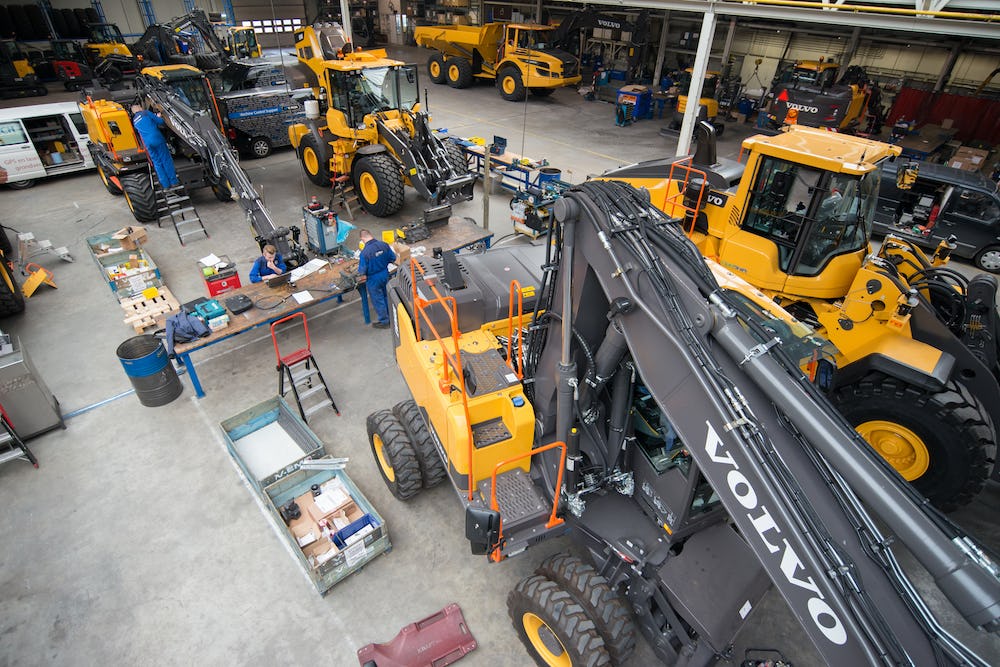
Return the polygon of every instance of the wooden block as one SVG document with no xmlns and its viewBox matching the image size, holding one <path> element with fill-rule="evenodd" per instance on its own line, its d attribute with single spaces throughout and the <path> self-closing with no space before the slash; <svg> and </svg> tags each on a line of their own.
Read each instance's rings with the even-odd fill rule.
<svg viewBox="0 0 1000 667">
<path fill-rule="evenodd" d="M 124 323 L 133 327 L 137 333 L 155 325 L 157 317 L 178 309 L 181 305 L 165 286 L 161 286 L 158 291 L 158 295 L 149 299 L 145 298 L 141 295 L 121 300 L 120 304 L 125 312 Z"/>
</svg>

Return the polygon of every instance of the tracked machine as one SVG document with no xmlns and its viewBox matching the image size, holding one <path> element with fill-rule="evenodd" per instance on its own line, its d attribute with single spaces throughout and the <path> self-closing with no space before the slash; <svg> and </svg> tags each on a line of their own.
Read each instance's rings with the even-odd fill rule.
<svg viewBox="0 0 1000 667">
<path fill-rule="evenodd" d="M 774 136 L 759 135 L 743 141 L 744 163 L 717 158 L 711 127 L 698 125 L 698 151 L 693 157 L 656 160 L 616 169 L 603 175 L 649 190 L 653 204 L 672 215 L 685 218 L 686 229 L 697 248 L 768 295 L 832 344 L 833 355 L 818 355 L 806 365 L 819 371 L 831 400 L 867 441 L 939 508 L 947 511 L 967 503 L 982 489 L 994 466 L 1000 410 L 998 351 L 1000 319 L 996 309 L 997 279 L 984 273 L 970 280 L 947 266 L 950 248 L 946 241 L 929 257 L 912 242 L 888 235 L 875 253 L 870 244 L 883 161 L 897 159 L 899 148 L 887 144 L 800 126 Z M 900 181 L 915 176 L 915 166 L 899 164 Z"/>
<path fill-rule="evenodd" d="M 398 212 L 403 205 L 405 184 L 413 187 L 433 208 L 471 199 L 475 176 L 469 173 L 465 157 L 457 146 L 442 140 L 431 130 L 429 114 L 420 107 L 417 67 L 387 58 L 384 49 L 366 50 L 356 49 L 346 39 L 341 27 L 335 23 L 318 23 L 295 31 L 296 53 L 301 66 L 307 68 L 315 82 L 314 95 L 328 106 L 324 116 L 288 126 L 289 138 L 299 157 L 306 176 L 317 185 L 330 186 L 335 179 L 353 184 L 363 208 L 372 215 L 385 218 Z"/>
<path fill-rule="evenodd" d="M 545 247 L 490 250 L 486 254 L 415 259 L 403 265 L 389 286 L 397 363 L 413 399 L 368 415 L 369 440 L 384 481 L 395 496 L 403 500 L 447 479 L 466 510 L 465 530 L 473 551 L 499 563 L 546 540 L 569 534 L 585 557 L 557 553 L 511 591 L 506 606 L 527 652 L 541 665 L 622 665 L 633 652 L 637 630 L 664 664 L 708 665 L 727 654 L 738 631 L 770 585 L 775 585 L 825 661 L 837 665 L 983 665 L 987 664 L 940 626 L 899 566 L 894 551 L 898 542 L 910 550 L 969 623 L 991 633 L 1000 628 L 1000 581 L 995 563 L 879 458 L 799 367 L 801 362 L 829 346 L 730 271 L 706 260 L 685 233 L 683 216 L 669 217 L 650 202 L 649 195 L 620 182 L 591 181 L 569 189 L 556 204 Z"/>
</svg>

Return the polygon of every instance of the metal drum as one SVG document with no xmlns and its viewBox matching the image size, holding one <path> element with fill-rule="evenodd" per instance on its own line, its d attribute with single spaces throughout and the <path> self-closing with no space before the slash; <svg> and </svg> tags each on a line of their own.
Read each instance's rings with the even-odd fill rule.
<svg viewBox="0 0 1000 667">
<path fill-rule="evenodd" d="M 158 338 L 148 334 L 133 337 L 120 344 L 117 350 L 117 356 L 132 384 L 141 404 L 148 407 L 156 407 L 164 405 L 174 400 L 182 393 L 183 387 L 162 343 Z"/>
</svg>

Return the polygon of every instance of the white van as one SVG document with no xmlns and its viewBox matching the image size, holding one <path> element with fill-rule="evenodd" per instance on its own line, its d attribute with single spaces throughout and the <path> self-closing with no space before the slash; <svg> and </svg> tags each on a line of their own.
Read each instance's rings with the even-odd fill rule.
<svg viewBox="0 0 1000 667">
<path fill-rule="evenodd" d="M 37 178 L 95 168 L 95 164 L 87 149 L 88 137 L 86 125 L 76 102 L 66 102 L 14 107 L 0 110 L 0 183 L 13 188 L 25 188 L 33 186 Z"/>
</svg>

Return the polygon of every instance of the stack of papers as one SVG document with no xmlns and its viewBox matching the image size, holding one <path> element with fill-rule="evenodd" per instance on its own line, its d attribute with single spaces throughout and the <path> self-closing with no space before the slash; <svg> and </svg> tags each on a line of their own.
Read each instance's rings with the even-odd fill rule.
<svg viewBox="0 0 1000 667">
<path fill-rule="evenodd" d="M 291 275 L 291 281 L 293 282 L 297 281 L 303 277 L 329 265 L 327 260 L 319 258 L 314 258 L 304 265 L 292 270 Z"/>
</svg>

